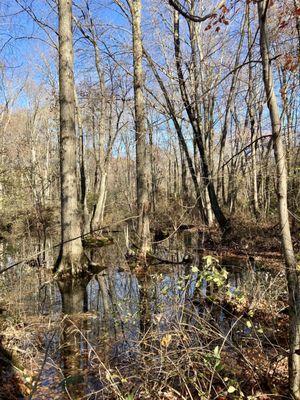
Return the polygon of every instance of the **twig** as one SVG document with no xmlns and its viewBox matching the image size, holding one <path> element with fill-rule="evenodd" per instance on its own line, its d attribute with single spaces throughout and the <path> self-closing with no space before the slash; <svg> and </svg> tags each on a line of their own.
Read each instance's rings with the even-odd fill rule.
<svg viewBox="0 0 300 400">
<path fill-rule="evenodd" d="M 260 140 L 267 138 L 273 137 L 272 136 L 270 133 L 269 135 L 265 135 L 261 136 L 253 141 L 247 145 L 245 147 L 235 154 L 218 169 L 223 169 L 232 159 L 236 157 L 242 153 L 248 148 Z"/>
</svg>

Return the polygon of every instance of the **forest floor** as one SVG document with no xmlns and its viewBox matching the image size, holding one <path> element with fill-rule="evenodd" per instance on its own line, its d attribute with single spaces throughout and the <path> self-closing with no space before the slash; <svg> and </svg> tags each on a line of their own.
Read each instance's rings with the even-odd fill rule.
<svg viewBox="0 0 300 400">
<path fill-rule="evenodd" d="M 232 257 L 237 259 L 246 260 L 250 258 L 267 268 L 279 270 L 283 270 L 283 258 L 281 248 L 281 241 L 280 228 L 278 223 L 266 222 L 262 222 L 258 223 L 252 220 L 247 221 L 234 217 L 231 222 L 232 229 L 223 236 L 217 227 L 207 228 L 196 225 L 190 228 L 184 229 L 182 231 L 198 232 L 202 239 L 203 252 L 208 252 L 225 259 Z M 299 235 L 300 227 L 300 223 L 292 229 L 293 244 L 296 255 L 300 257 L 300 239 Z"/>
</svg>

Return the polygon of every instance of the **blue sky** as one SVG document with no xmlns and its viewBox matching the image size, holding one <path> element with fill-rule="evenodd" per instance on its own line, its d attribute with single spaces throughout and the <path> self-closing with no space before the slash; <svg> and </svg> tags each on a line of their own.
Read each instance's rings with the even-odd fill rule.
<svg viewBox="0 0 300 400">
<path fill-rule="evenodd" d="M 48 28 L 46 34 L 27 13 L 23 11 L 18 2 L 25 6 L 31 6 L 35 14 L 40 20 L 56 30 L 58 21 L 56 11 L 48 5 L 55 4 L 54 0 L 0 0 L 0 60 L 7 68 L 7 76 L 15 83 L 16 87 L 20 87 L 26 78 L 34 81 L 38 84 L 48 80 L 48 68 L 57 82 L 57 73 L 56 69 L 57 51 L 46 43 L 50 41 L 57 42 L 57 35 Z M 119 9 L 112 0 L 90 0 L 90 6 L 92 14 L 105 28 L 103 39 L 110 49 L 131 46 L 131 37 L 128 22 Z M 92 52 L 86 41 L 78 40 L 78 35 L 75 31 L 75 72 L 77 85 L 85 79 L 96 79 Z M 162 64 L 161 55 L 155 42 L 154 33 L 156 27 L 151 26 L 152 21 L 147 14 L 147 8 L 152 3 L 144 1 L 143 31 L 147 41 L 147 45 L 155 55 L 157 61 Z M 240 16 L 231 21 L 230 27 L 231 42 L 226 44 L 232 49 L 233 60 L 235 52 L 237 40 L 236 32 L 240 25 Z M 231 80 L 231 75 L 223 82 L 218 90 L 217 95 L 223 97 L 223 92 L 222 88 L 226 89 Z M 162 15 L 157 17 L 157 21 L 162 21 L 166 3 L 162 3 L 158 10 Z M 118 58 L 128 60 L 128 68 L 131 68 L 131 56 L 128 52 Z M 25 92 L 19 99 L 19 106 L 25 106 L 27 101 Z M 75 4 L 84 5 L 84 0 L 74 1 L 74 14 L 78 15 L 79 11 Z M 182 23 L 182 30 L 186 25 Z M 241 60 L 245 59 L 241 55 Z M 242 93 L 241 102 L 244 95 Z M 219 39 L 222 40 L 222 34 Z"/>
<path fill-rule="evenodd" d="M 7 77 L 20 82 L 28 77 L 37 82 L 41 82 L 44 78 L 44 74 L 46 69 L 45 64 L 52 70 L 53 76 L 57 75 L 55 60 L 57 57 L 57 53 L 54 47 L 57 42 L 57 36 L 55 32 L 58 24 L 56 10 L 51 8 L 48 3 L 52 4 L 52 1 L 40 0 L 19 0 L 19 3 L 25 7 L 30 6 L 35 14 L 46 26 L 44 31 L 22 8 L 15 0 L 0 0 L 0 60 L 6 67 L 6 71 Z M 106 40 L 110 41 L 109 36 L 116 35 L 117 29 L 113 28 L 121 26 L 126 27 L 127 23 L 126 19 L 122 16 L 117 7 L 114 3 L 108 0 L 103 1 L 91 0 L 90 3 L 91 11 L 95 17 L 101 16 L 101 23 L 110 25 L 110 29 L 106 32 Z M 76 71 L 82 67 L 82 52 L 79 51 L 82 45 L 82 41 L 77 41 L 75 33 L 75 51 L 79 52 L 75 54 L 75 59 Z M 84 63 L 88 69 L 89 59 L 90 55 L 86 52 Z M 79 12 L 76 5 L 84 2 L 74 2 L 73 10 L 75 15 Z M 23 103 L 25 99 L 20 98 L 20 102 Z M 130 35 L 127 40 L 131 40 Z"/>
</svg>

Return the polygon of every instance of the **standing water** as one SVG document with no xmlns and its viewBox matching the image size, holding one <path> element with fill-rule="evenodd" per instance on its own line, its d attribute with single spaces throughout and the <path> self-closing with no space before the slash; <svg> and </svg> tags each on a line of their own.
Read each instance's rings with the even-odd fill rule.
<svg viewBox="0 0 300 400">
<path fill-rule="evenodd" d="M 87 312 L 76 315 L 62 315 L 60 293 L 46 266 L 29 265 L 25 263 L 8 271 L 5 279 L 7 292 L 14 293 L 14 298 L 8 298 L 2 315 L 3 347 L 9 343 L 10 353 L 5 355 L 4 347 L 1 351 L 2 364 L 1 381 L 16 379 L 18 384 L 10 383 L 8 394 L 13 398 L 22 398 L 21 392 L 29 399 L 119 399 L 176 398 L 215 397 L 213 381 L 229 389 L 222 372 L 228 369 L 226 358 L 230 352 L 236 352 L 235 357 L 240 357 L 239 344 L 243 342 L 248 344 L 258 339 L 262 342 L 269 339 L 262 326 L 253 317 L 260 302 L 273 301 L 268 297 L 269 287 L 280 288 L 283 278 L 280 274 L 274 275 L 246 259 L 222 259 L 202 252 L 194 248 L 194 240 L 185 238 L 183 249 L 181 242 L 174 241 L 157 249 L 159 255 L 146 272 L 135 270 L 134 263 L 125 259 L 112 247 L 99 250 L 98 257 L 108 266 L 104 271 L 93 276 L 87 286 Z M 6 256 L 5 264 L 14 262 Z M 8 399 L 7 391 L 0 399 Z M 185 397 L 176 397 L 179 393 L 185 393 Z M 161 259 L 166 259 L 170 263 L 164 264 Z"/>
</svg>

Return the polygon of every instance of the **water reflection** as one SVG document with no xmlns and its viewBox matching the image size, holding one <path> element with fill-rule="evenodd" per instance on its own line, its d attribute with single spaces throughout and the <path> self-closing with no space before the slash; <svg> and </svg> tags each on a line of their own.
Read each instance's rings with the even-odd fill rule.
<svg viewBox="0 0 300 400">
<path fill-rule="evenodd" d="M 60 347 L 61 357 L 61 368 L 62 366 L 63 379 L 61 383 L 64 389 L 72 399 L 79 399 L 83 397 L 85 393 L 86 384 L 85 380 L 85 372 L 88 368 L 88 360 L 87 343 L 83 340 L 81 332 L 86 331 L 86 327 L 82 322 L 72 319 L 72 317 L 68 317 L 63 320 L 62 325 L 62 330 Z"/>
<path fill-rule="evenodd" d="M 121 379 L 114 373 L 117 377 L 111 378 L 110 369 L 122 374 L 134 367 L 134 360 L 146 354 L 149 349 L 144 339 L 149 333 L 158 341 L 163 334 L 178 324 L 188 332 L 191 326 L 202 330 L 201 324 L 208 324 L 219 332 L 228 333 L 235 322 L 235 318 L 223 304 L 218 304 L 215 300 L 222 289 L 213 282 L 208 282 L 204 279 L 199 280 L 203 267 L 201 252 L 192 250 L 194 245 L 192 235 L 185 234 L 183 244 L 178 244 L 174 241 L 169 247 L 160 248 L 160 256 L 176 261 L 182 260 L 185 255 L 193 256 L 193 262 L 180 265 L 163 265 L 152 267 L 144 274 L 136 275 L 129 271 L 121 271 L 118 264 L 93 277 L 89 282 L 69 282 L 60 287 L 62 302 L 55 283 L 42 284 L 47 278 L 38 276 L 31 270 L 12 272 L 9 276 L 12 285 L 17 281 L 30 276 L 27 289 L 16 302 L 29 315 L 54 315 L 59 321 L 61 309 L 67 314 L 76 312 L 80 314 L 77 319 L 73 317 L 63 318 L 49 358 L 53 361 L 51 368 L 47 368 L 41 378 L 40 385 L 50 391 L 49 381 L 55 382 L 56 390 L 60 390 L 62 400 L 67 392 L 66 398 L 79 399 L 89 395 L 91 399 L 104 398 L 105 387 L 112 391 L 114 379 L 123 384 Z M 259 287 L 267 287 L 271 277 L 265 272 L 254 271 L 253 265 L 246 265 L 244 261 L 239 266 L 237 260 L 221 260 L 228 270 L 227 289 L 232 296 L 251 287 L 254 296 Z M 154 354 L 153 360 L 147 359 L 149 363 L 156 363 L 158 359 Z M 37 395 L 36 399 L 44 399 L 48 398 Z M 82 310 L 89 312 L 83 317 Z M 44 349 L 48 346 L 45 338 Z"/>
<path fill-rule="evenodd" d="M 150 328 L 151 324 L 151 292 L 150 294 L 151 284 L 150 275 L 146 273 L 146 274 L 138 277 L 139 295 L 139 323 L 141 335 L 145 335 Z M 155 299 L 158 297 L 156 296 L 153 298 Z"/>
</svg>

